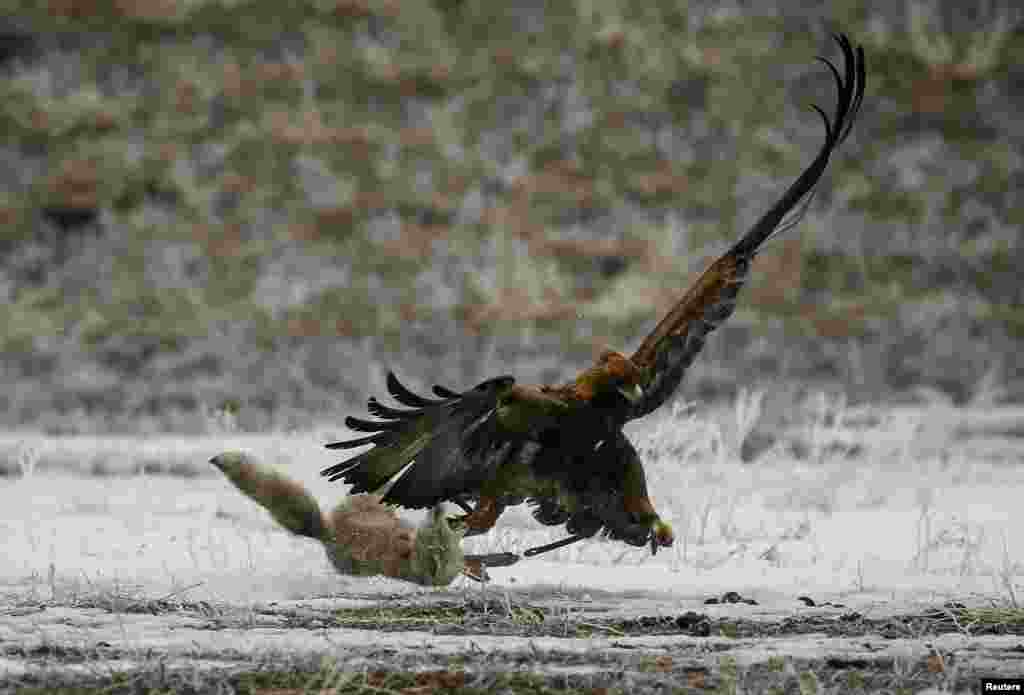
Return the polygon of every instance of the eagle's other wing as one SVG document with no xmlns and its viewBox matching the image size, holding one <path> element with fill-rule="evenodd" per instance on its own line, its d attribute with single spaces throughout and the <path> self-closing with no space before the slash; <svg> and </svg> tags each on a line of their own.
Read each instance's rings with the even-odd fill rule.
<svg viewBox="0 0 1024 695">
<path fill-rule="evenodd" d="M 558 417 L 567 407 L 562 400 L 535 387 L 517 385 L 512 377 L 504 376 L 484 381 L 472 389 L 461 393 L 439 386 L 432 389 L 439 399 L 414 394 L 390 372 L 387 377 L 388 390 L 398 403 L 410 409 L 391 408 L 370 397 L 368 408 L 371 414 L 382 419 L 374 421 L 349 416 L 344 422 L 351 429 L 371 435 L 325 445 L 331 449 L 350 449 L 372 444 L 373 448 L 320 472 L 332 481 L 341 479 L 353 486 L 351 492 L 377 492 L 387 502 L 411 508 L 431 507 L 439 502 L 474 495 L 502 462 L 518 455 L 521 443 L 543 429 L 557 425 Z"/>
<path fill-rule="evenodd" d="M 628 416 L 635 419 L 656 409 L 674 392 L 686 370 L 703 347 L 706 337 L 732 314 L 738 293 L 746 279 L 751 261 L 766 241 L 796 226 L 805 215 L 817 185 L 833 153 L 849 135 L 863 99 L 866 75 L 863 48 L 854 47 L 846 35 L 833 35 L 843 54 L 844 68 L 842 72 L 829 60 L 819 57 L 835 78 L 838 94 L 834 116 L 831 120 L 819 106 L 812 105 L 824 122 L 826 138 L 815 159 L 781 197 L 736 244 L 705 271 L 633 354 L 630 360 L 642 371 L 641 385 L 644 396 L 633 404 Z"/>
<path fill-rule="evenodd" d="M 661 520 L 650 501 L 644 468 L 638 453 L 628 437 L 618 429 L 602 441 L 602 445 L 590 454 L 588 465 L 601 474 L 584 476 L 573 475 L 574 471 L 563 467 L 560 475 L 555 478 L 559 487 L 557 495 L 531 496 L 527 500 L 532 507 L 534 519 L 546 525 L 565 525 L 568 532 L 576 536 L 589 537 L 601 531 L 604 536 L 638 546 L 652 542 L 652 535 L 656 537 L 653 549 L 672 544 L 671 527 Z M 541 457 L 540 466 L 546 465 Z"/>
</svg>

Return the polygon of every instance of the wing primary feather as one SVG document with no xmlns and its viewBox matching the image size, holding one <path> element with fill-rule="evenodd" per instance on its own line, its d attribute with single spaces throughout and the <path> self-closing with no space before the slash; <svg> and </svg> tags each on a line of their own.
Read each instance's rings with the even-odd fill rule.
<svg viewBox="0 0 1024 695">
<path fill-rule="evenodd" d="M 784 233 L 800 224 L 805 217 L 816 194 L 816 190 L 811 190 L 799 203 L 794 209 L 787 213 L 785 217 L 779 223 L 775 230 L 762 242 L 762 246 L 775 237 Z"/>
<path fill-rule="evenodd" d="M 500 377 L 482 382 L 473 388 L 461 393 L 439 385 L 431 390 L 441 399 L 435 399 L 414 393 L 389 371 L 386 381 L 387 390 L 399 403 L 412 409 L 402 409 L 382 404 L 375 398 L 369 398 L 367 409 L 380 420 L 348 416 L 344 423 L 355 432 L 369 432 L 369 436 L 327 444 L 329 449 L 354 449 L 371 443 L 377 447 L 358 453 L 347 460 L 323 469 L 321 473 L 332 480 L 342 479 L 351 486 L 351 492 L 383 492 L 387 502 L 413 508 L 429 507 L 457 496 L 470 500 L 493 468 L 500 466 L 512 444 L 492 421 L 501 396 L 515 383 L 511 377 Z"/>
<path fill-rule="evenodd" d="M 444 401 L 440 400 L 430 399 L 416 394 L 412 392 L 399 381 L 393 372 L 388 372 L 386 380 L 386 385 L 389 392 L 400 404 L 412 407 L 421 408 L 442 404 Z"/>
<path fill-rule="evenodd" d="M 816 104 L 811 104 L 810 108 L 816 112 L 821 118 L 823 122 L 823 125 L 826 131 L 826 141 L 832 140 L 832 128 L 830 120 L 824 110 Z"/>
<path fill-rule="evenodd" d="M 388 437 L 388 433 L 384 432 L 369 436 L 343 441 L 329 443 L 325 445 L 325 448 L 332 449 L 344 449 L 357 448 L 369 444 L 378 444 Z"/>
<path fill-rule="evenodd" d="M 851 131 L 857 115 L 859 113 L 864 97 L 864 87 L 866 83 L 866 65 L 864 51 L 862 46 L 857 46 L 854 61 L 856 65 L 856 79 L 858 86 L 850 110 L 851 116 L 847 121 L 845 129 L 839 139 L 840 143 L 845 141 Z M 850 41 L 846 39 L 848 46 Z"/>
<path fill-rule="evenodd" d="M 644 340 L 630 359 L 645 372 L 644 397 L 633 405 L 629 418 L 640 417 L 660 406 L 674 391 L 685 372 L 703 347 L 707 334 L 730 317 L 735 308 L 737 294 L 747 278 L 751 261 L 768 240 L 795 227 L 806 215 L 831 155 L 848 136 L 862 104 L 866 83 L 866 73 L 863 48 L 854 48 L 846 35 L 836 34 L 832 36 L 843 54 L 843 71 L 827 58 L 820 57 L 836 85 L 835 111 L 831 117 L 818 105 L 811 106 L 821 119 L 825 132 L 825 140 L 810 164 L 748 232 L 702 274 L 676 305 Z"/>
<path fill-rule="evenodd" d="M 385 420 L 371 421 L 349 416 L 345 418 L 345 423 L 348 428 L 360 432 L 387 432 L 398 431 L 405 427 L 407 423 L 403 420 Z"/>
<path fill-rule="evenodd" d="M 371 397 L 367 403 L 367 409 L 373 415 L 386 419 L 397 419 L 406 420 L 414 418 L 420 414 L 420 410 L 403 410 L 390 407 L 383 404 L 374 397 Z"/>
<path fill-rule="evenodd" d="M 434 385 L 432 391 L 438 396 L 444 399 L 451 399 L 461 397 L 459 393 L 440 385 Z"/>
<path fill-rule="evenodd" d="M 356 458 L 327 467 L 321 471 L 321 475 L 327 477 L 332 482 L 342 478 L 351 470 L 359 466 L 362 462 L 361 457 Z"/>
<path fill-rule="evenodd" d="M 729 255 L 752 257 L 765 242 L 783 231 L 790 229 L 806 214 L 807 197 L 813 193 L 827 165 L 832 152 L 847 138 L 862 104 L 866 81 L 863 47 L 853 48 L 847 36 L 835 33 L 833 37 L 843 54 L 844 68 L 842 74 L 832 61 L 818 56 L 829 70 L 836 84 L 837 96 L 834 116 L 830 119 L 824 111 L 816 105 L 811 106 L 822 118 L 826 132 L 825 141 L 813 161 L 783 195 L 731 249 Z M 802 201 L 796 217 L 785 220 L 786 216 Z"/>
<path fill-rule="evenodd" d="M 414 464 L 415 463 L 415 459 L 410 461 L 404 466 L 373 493 L 383 498 L 386 498 L 388 494 L 394 487 L 405 475 Z"/>
</svg>

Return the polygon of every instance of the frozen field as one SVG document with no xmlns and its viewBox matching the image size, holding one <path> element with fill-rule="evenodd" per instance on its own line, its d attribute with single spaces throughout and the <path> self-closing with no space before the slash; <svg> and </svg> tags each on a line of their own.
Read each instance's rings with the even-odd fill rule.
<svg viewBox="0 0 1024 695">
<path fill-rule="evenodd" d="M 325 506 L 345 490 L 318 478 L 318 470 L 338 458 L 320 446 L 342 430 L 260 436 L 233 434 L 200 439 L 47 438 L 24 432 L 2 435 L 0 450 L 8 476 L 0 481 L 0 527 L 6 559 L 0 571 L 3 610 L 12 618 L 0 632 L 4 671 L 28 684 L 56 677 L 79 678 L 84 664 L 107 664 L 99 645 L 109 645 L 125 672 L 145 671 L 154 654 L 204 656 L 211 673 L 230 647 L 232 667 L 286 653 L 292 659 L 364 649 L 369 628 L 376 646 L 412 656 L 428 634 L 436 656 L 466 651 L 466 638 L 443 628 L 458 606 L 458 623 L 483 651 L 617 649 L 630 640 L 644 653 L 678 656 L 656 672 L 672 679 L 673 662 L 703 639 L 730 642 L 741 677 L 778 658 L 811 664 L 857 646 L 800 637 L 804 630 L 777 629 L 783 623 L 857 614 L 867 636 L 883 621 L 939 610 L 938 623 L 878 642 L 886 655 L 897 645 L 910 664 L 925 663 L 923 684 L 956 690 L 966 674 L 985 675 L 984 652 L 1019 646 L 1024 622 L 1018 609 L 1024 568 L 1024 504 L 1024 411 L 901 410 L 854 411 L 823 399 L 819 416 L 785 433 L 748 465 L 736 453 L 747 433 L 743 408 L 693 417 L 675 413 L 630 429 L 648 466 L 655 503 L 676 528 L 677 546 L 652 558 L 647 550 L 595 540 L 491 572 L 494 581 L 485 589 L 461 579 L 446 591 L 428 591 L 388 580 L 347 578 L 334 575 L 317 544 L 288 535 L 205 462 L 226 449 L 247 449 L 305 484 Z M 524 510 L 506 512 L 493 533 L 467 541 L 467 550 L 519 550 L 560 537 L 562 530 L 539 527 Z M 657 626 L 692 611 L 712 622 L 709 636 Z M 58 643 L 85 651 L 75 666 L 39 656 Z M 958 671 L 926 667 L 940 643 L 960 666 Z M 754 604 L 706 606 L 704 601 L 732 590 Z M 343 673 L 372 671 L 373 655 L 363 654 L 360 661 L 343 661 Z M 377 610 L 369 624 L 351 622 L 344 611 Z M 302 622 L 319 611 L 331 619 L 314 629 Z M 727 678 L 716 656 L 706 678 Z M 879 677 L 873 661 L 853 660 L 863 672 Z M 306 615 L 288 630 L 281 615 Z M 1024 671 L 1024 657 L 1015 661 L 991 660 Z M 766 648 L 758 627 L 780 641 Z M 832 606 L 808 608 L 801 595 Z M 423 622 L 409 621 L 414 610 L 428 611 Z M 907 666 L 890 677 L 910 677 L 917 671 Z M 512 624 L 511 634 L 488 620 Z M 751 642 L 740 640 L 749 621 Z"/>
</svg>

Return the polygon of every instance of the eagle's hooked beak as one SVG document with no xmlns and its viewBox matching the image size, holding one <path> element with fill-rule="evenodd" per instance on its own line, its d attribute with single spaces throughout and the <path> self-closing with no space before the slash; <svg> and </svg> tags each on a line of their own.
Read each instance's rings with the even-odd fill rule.
<svg viewBox="0 0 1024 695">
<path fill-rule="evenodd" d="M 617 388 L 618 392 L 626 398 L 630 403 L 634 403 L 640 400 L 643 396 L 643 392 L 640 386 L 636 384 L 632 384 L 628 385 L 622 385 Z"/>
</svg>

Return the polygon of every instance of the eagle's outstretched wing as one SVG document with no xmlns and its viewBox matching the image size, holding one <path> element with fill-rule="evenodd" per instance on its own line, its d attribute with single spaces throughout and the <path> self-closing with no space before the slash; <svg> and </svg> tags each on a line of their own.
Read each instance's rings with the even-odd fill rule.
<svg viewBox="0 0 1024 695">
<path fill-rule="evenodd" d="M 395 400 L 410 409 L 391 408 L 370 397 L 367 410 L 380 420 L 346 417 L 345 424 L 352 430 L 370 435 L 325 445 L 331 449 L 351 449 L 373 444 L 374 448 L 320 471 L 332 481 L 342 479 L 353 486 L 352 493 L 375 492 L 387 502 L 413 508 L 431 507 L 442 501 L 457 501 L 478 496 L 485 481 L 501 487 L 505 479 L 493 475 L 503 463 L 516 463 L 529 467 L 536 457 L 552 449 L 565 455 L 571 447 L 613 432 L 622 424 L 618 409 L 600 407 L 611 399 L 627 403 L 641 396 L 636 383 L 639 375 L 629 362 L 618 353 L 606 352 L 598 362 L 569 383 L 559 387 L 520 385 L 509 375 L 490 379 L 463 393 L 440 386 L 433 386 L 434 399 L 416 394 L 403 385 L 392 372 L 387 375 L 387 389 Z"/>
<path fill-rule="evenodd" d="M 352 449 L 371 444 L 375 447 L 320 472 L 332 481 L 342 479 L 353 486 L 352 493 L 373 492 L 381 495 L 385 501 L 413 508 L 431 507 L 442 501 L 452 501 L 475 495 L 501 464 L 519 458 L 524 441 L 539 439 L 544 432 L 558 429 L 562 420 L 584 403 L 570 387 L 559 389 L 519 385 L 509 375 L 487 380 L 470 390 L 460 393 L 442 386 L 433 386 L 433 393 L 440 398 L 430 398 L 413 393 L 390 372 L 387 376 L 387 389 L 396 401 L 409 409 L 392 408 L 371 397 L 368 402 L 368 412 L 381 419 L 373 421 L 349 416 L 344 420 L 349 429 L 370 435 L 325 445 L 331 449 Z"/>
<path fill-rule="evenodd" d="M 387 376 L 387 389 L 398 403 L 411 409 L 391 408 L 370 397 L 368 411 L 382 420 L 372 421 L 348 416 L 344 422 L 352 431 L 372 433 L 367 436 L 328 444 L 329 449 L 350 449 L 372 444 L 373 448 L 343 462 L 324 469 L 321 473 L 332 481 L 341 479 L 352 485 L 352 493 L 378 492 L 398 474 L 403 473 L 385 492 L 384 500 L 413 508 L 431 507 L 438 502 L 451 499 L 480 485 L 491 471 L 486 453 L 498 443 L 492 438 L 496 411 L 503 397 L 514 386 L 514 378 L 506 376 L 484 381 L 471 390 L 461 393 L 436 385 L 432 391 L 441 398 L 429 398 L 413 393 L 390 372 Z"/>
<path fill-rule="evenodd" d="M 768 240 L 796 226 L 803 218 L 812 200 L 817 185 L 833 153 L 849 135 L 863 99 L 866 77 L 863 48 L 852 45 L 848 37 L 838 33 L 833 37 L 843 53 L 844 67 L 842 72 L 828 59 L 819 57 L 833 75 L 838 93 L 834 116 L 830 119 L 819 106 L 811 105 L 824 121 L 825 141 L 812 163 L 745 235 L 703 273 L 668 314 L 664 317 L 631 357 L 631 361 L 643 374 L 640 384 L 644 396 L 630 406 L 629 418 L 640 417 L 656 409 L 675 391 L 685 372 L 703 347 L 706 337 L 733 313 L 737 295 L 748 275 L 751 260 Z"/>
</svg>

